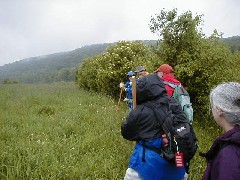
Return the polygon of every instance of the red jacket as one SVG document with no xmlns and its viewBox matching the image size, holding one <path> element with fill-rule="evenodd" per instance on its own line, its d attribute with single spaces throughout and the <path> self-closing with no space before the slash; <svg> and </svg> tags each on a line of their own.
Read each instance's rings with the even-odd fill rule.
<svg viewBox="0 0 240 180">
<path fill-rule="evenodd" d="M 176 84 L 181 84 L 179 80 L 178 82 L 177 78 L 176 80 L 173 74 L 165 74 L 162 78 L 162 80 L 168 82 L 172 82 Z M 165 86 L 168 96 L 172 96 L 174 91 L 174 88 L 171 87 L 167 85 L 165 85 Z"/>
</svg>

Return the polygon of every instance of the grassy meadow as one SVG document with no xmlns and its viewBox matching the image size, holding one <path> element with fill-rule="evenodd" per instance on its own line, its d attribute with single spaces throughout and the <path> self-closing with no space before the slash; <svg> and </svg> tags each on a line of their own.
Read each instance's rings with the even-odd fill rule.
<svg viewBox="0 0 240 180">
<path fill-rule="evenodd" d="M 128 165 L 129 157 L 133 149 L 134 143 L 123 139 L 120 132 L 120 127 L 128 113 L 128 107 L 122 102 L 118 107 L 118 102 L 108 97 L 79 89 L 77 85 L 73 83 L 57 83 L 55 84 L 37 84 L 33 85 L 13 84 L 0 85 L 0 179 L 6 180 L 19 179 L 86 179 L 123 179 L 126 169 Z M 213 140 L 222 131 L 212 123 L 207 123 L 202 120 L 194 121 L 194 127 L 199 140 L 199 151 L 207 151 Z M 196 154 L 191 163 L 191 174 L 189 179 L 200 179 L 206 166 L 205 160 Z"/>
</svg>

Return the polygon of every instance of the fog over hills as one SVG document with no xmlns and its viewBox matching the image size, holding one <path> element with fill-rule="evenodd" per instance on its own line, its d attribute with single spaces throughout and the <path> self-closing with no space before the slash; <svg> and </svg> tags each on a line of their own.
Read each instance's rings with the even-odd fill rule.
<svg viewBox="0 0 240 180">
<path fill-rule="evenodd" d="M 115 43 L 105 43 L 103 44 L 96 44 L 84 46 L 75 50 L 66 52 L 61 52 L 42 56 L 26 58 L 12 63 L 7 64 L 3 66 L 0 66 L 0 81 L 2 82 L 7 79 L 17 80 L 22 83 L 47 83 L 57 81 L 61 81 L 61 80 L 65 81 L 74 80 L 75 69 L 85 58 L 89 58 L 104 52 L 108 46 Z M 68 79 L 62 79 L 64 74 L 68 74 Z"/>
</svg>

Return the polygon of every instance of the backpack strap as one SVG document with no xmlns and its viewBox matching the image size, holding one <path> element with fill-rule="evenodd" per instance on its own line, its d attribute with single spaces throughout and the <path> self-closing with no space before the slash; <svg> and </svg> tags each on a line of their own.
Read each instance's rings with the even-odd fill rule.
<svg viewBox="0 0 240 180">
<path fill-rule="evenodd" d="M 163 152 L 161 147 L 160 149 L 158 148 L 147 145 L 146 144 L 145 140 L 141 140 L 143 149 L 142 154 L 142 162 L 146 162 L 145 155 L 146 149 L 148 149 L 157 153 L 162 157 L 163 157 Z"/>
<path fill-rule="evenodd" d="M 163 81 L 163 83 L 175 89 L 177 86 L 183 87 L 182 86 L 181 84 L 177 84 L 173 82 L 171 82 Z"/>
<path fill-rule="evenodd" d="M 156 120 L 156 122 L 159 127 L 159 128 L 163 126 L 162 125 L 164 122 L 164 120 L 160 119 L 152 103 L 148 102 L 144 102 L 146 103 L 140 104 L 152 110 L 154 114 L 154 116 Z M 163 157 L 162 154 L 162 150 L 163 149 L 154 147 L 147 145 L 146 146 L 145 140 L 141 140 L 142 142 L 143 149 L 142 156 L 142 162 L 145 162 L 145 153 L 146 149 L 152 150 L 153 151 L 159 154 Z"/>
<path fill-rule="evenodd" d="M 149 102 L 145 103 L 144 105 L 153 111 L 154 115 L 154 116 L 159 127 L 162 127 L 163 122 L 164 124 L 164 119 L 160 119 L 159 116 L 158 116 L 156 111 L 153 105 Z"/>
<path fill-rule="evenodd" d="M 145 151 L 146 147 L 145 140 L 142 140 L 143 151 L 142 154 L 142 162 L 145 162 Z"/>
<path fill-rule="evenodd" d="M 145 145 L 145 149 L 146 148 L 155 152 L 161 155 L 162 157 L 162 148 L 159 148 L 161 149 L 151 146 Z"/>
</svg>

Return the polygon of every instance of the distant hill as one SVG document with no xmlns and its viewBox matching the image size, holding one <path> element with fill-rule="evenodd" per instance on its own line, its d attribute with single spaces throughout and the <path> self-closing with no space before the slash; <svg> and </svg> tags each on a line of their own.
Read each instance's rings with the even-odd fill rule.
<svg viewBox="0 0 240 180">
<path fill-rule="evenodd" d="M 230 48 L 232 52 L 240 51 L 240 36 L 232 36 L 234 37 L 224 38 L 222 40 L 225 44 L 229 45 Z"/>
<path fill-rule="evenodd" d="M 117 43 L 105 43 L 103 44 L 96 44 L 84 46 L 80 48 L 73 50 L 74 51 L 63 52 L 41 56 L 24 59 L 2 66 L 0 66 L 0 83 L 7 82 L 15 82 L 17 81 L 21 83 L 49 83 L 63 81 L 75 81 L 75 73 L 76 69 L 81 62 L 86 58 L 90 58 L 98 54 L 105 52 L 107 47 Z M 235 37 L 223 38 L 222 42 L 228 45 L 233 52 L 240 51 L 240 36 L 233 36 Z M 146 45 L 151 45 L 157 42 L 154 40 L 143 40 L 142 42 Z"/>
<path fill-rule="evenodd" d="M 17 61 L 13 63 L 7 64 L 3 66 L 0 66 L 0 83 L 7 79 L 10 80 L 16 80 L 22 83 L 48 83 L 58 81 L 74 81 L 75 71 L 76 67 L 86 58 L 92 57 L 96 55 L 104 52 L 109 45 L 113 45 L 115 43 L 105 43 L 103 44 L 95 44 L 81 47 L 72 51 L 56 53 L 37 57 L 33 57 Z"/>
</svg>

